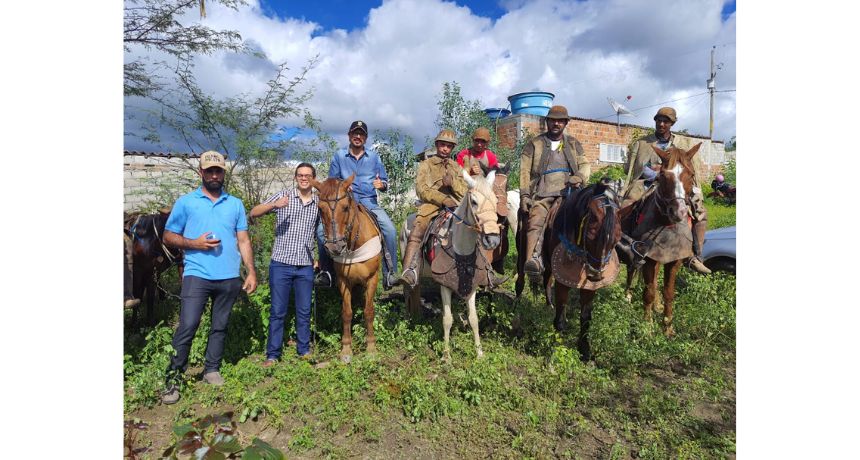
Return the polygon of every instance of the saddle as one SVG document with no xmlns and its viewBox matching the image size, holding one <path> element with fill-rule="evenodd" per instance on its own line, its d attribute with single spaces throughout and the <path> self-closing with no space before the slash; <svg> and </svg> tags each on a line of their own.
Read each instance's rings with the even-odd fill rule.
<svg viewBox="0 0 860 460">
<path fill-rule="evenodd" d="M 560 243 L 554 248 L 550 256 L 550 265 L 553 276 L 556 281 L 568 287 L 595 290 L 606 286 L 614 282 L 620 270 L 620 264 L 617 253 L 613 250 L 604 269 L 604 277 L 599 282 L 592 281 L 587 278 L 586 263 L 586 254 L 578 238 L 581 220 L 590 200 L 593 196 L 592 189 L 585 189 L 574 194 L 565 199 L 563 204 L 553 207 L 554 212 L 549 213 L 552 219 L 549 223 L 555 234 L 559 236 Z M 573 220 L 572 225 L 563 225 Z"/>
<path fill-rule="evenodd" d="M 693 256 L 692 243 L 692 219 L 688 215 L 687 220 L 684 224 L 661 225 L 658 221 L 658 213 L 654 200 L 648 200 L 656 192 L 656 187 L 650 187 L 640 199 L 634 204 L 634 208 L 630 215 L 622 223 L 622 231 L 636 241 L 650 242 L 651 249 L 647 252 L 647 257 L 663 264 Z"/>
<path fill-rule="evenodd" d="M 384 236 L 382 232 L 381 227 L 375 214 L 359 201 L 355 200 L 360 212 L 364 212 L 369 216 L 371 221 L 374 225 L 376 230 L 380 237 L 383 241 L 381 245 L 382 249 L 382 255 L 384 260 L 390 260 L 387 248 L 384 242 Z M 394 265 L 389 264 L 390 267 Z"/>
<path fill-rule="evenodd" d="M 490 258 L 489 252 L 478 247 L 474 252 L 468 255 L 459 255 L 455 253 L 450 235 L 451 225 L 455 222 L 450 212 L 441 212 L 431 223 L 422 246 L 425 258 L 430 264 L 432 278 L 439 284 L 447 287 L 456 293 L 459 297 L 464 298 L 478 287 L 491 286 L 492 269 L 489 262 Z"/>
</svg>

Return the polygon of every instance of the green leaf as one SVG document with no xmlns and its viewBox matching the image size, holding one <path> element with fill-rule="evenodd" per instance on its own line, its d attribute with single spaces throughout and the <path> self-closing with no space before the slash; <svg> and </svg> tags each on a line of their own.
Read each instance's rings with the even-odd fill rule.
<svg viewBox="0 0 860 460">
<path fill-rule="evenodd" d="M 254 438 L 251 445 L 247 448 L 245 450 L 241 459 L 250 460 L 284 460 L 285 458 L 284 454 L 279 450 L 259 438 Z"/>
<path fill-rule="evenodd" d="M 174 426 L 173 430 L 176 435 L 181 438 L 183 437 L 189 432 L 196 429 L 190 424 L 183 424 L 185 425 L 180 425 Z"/>
<path fill-rule="evenodd" d="M 219 433 L 212 439 L 211 448 L 223 453 L 234 453 L 243 449 L 235 436 L 223 433 Z"/>
</svg>

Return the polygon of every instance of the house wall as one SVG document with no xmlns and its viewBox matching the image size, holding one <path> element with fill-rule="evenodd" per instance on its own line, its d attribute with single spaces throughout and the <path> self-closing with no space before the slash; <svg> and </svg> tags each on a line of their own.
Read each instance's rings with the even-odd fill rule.
<svg viewBox="0 0 860 460">
<path fill-rule="evenodd" d="M 565 130 L 566 134 L 576 137 L 582 144 L 586 158 L 592 163 L 593 169 L 598 169 L 615 163 L 600 162 L 600 143 L 628 146 L 636 133 L 648 128 L 636 125 L 626 124 L 618 125 L 614 122 L 572 117 Z M 527 114 L 517 114 L 498 120 L 496 127 L 497 134 L 500 145 L 510 148 L 516 145 L 517 140 L 523 129 L 527 130 L 529 136 L 545 132 L 545 125 L 541 116 Z M 721 142 L 713 142 L 703 136 L 677 134 L 675 135 L 684 138 L 693 145 L 699 142 L 703 143 L 697 155 L 702 175 L 706 177 L 712 176 L 722 169 L 723 165 L 729 158 L 725 153 L 725 145 Z"/>
<path fill-rule="evenodd" d="M 200 184 L 200 178 L 197 172 L 199 160 L 197 155 L 177 154 L 156 154 L 125 151 L 124 156 L 124 211 L 129 212 L 139 211 L 144 212 L 151 212 L 161 207 L 171 206 L 179 196 L 197 188 Z M 287 165 L 282 168 L 277 168 L 274 175 L 282 179 L 274 179 L 266 192 L 267 196 L 284 188 L 293 186 L 294 166 Z M 232 167 L 232 162 L 227 161 L 228 168 Z M 252 206 L 257 203 L 245 203 Z"/>
</svg>

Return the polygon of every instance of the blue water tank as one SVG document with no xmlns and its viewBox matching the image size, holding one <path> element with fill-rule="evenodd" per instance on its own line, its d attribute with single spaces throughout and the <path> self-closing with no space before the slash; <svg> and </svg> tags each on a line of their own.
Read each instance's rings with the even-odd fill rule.
<svg viewBox="0 0 860 460">
<path fill-rule="evenodd" d="M 542 116 L 546 116 L 551 108 L 554 97 L 553 93 L 537 91 L 514 94 L 508 97 L 513 114 L 517 114 L 524 113 Z"/>
<path fill-rule="evenodd" d="M 505 108 L 487 108 L 483 110 L 492 121 L 499 119 L 504 118 L 510 115 L 511 111 Z"/>
</svg>

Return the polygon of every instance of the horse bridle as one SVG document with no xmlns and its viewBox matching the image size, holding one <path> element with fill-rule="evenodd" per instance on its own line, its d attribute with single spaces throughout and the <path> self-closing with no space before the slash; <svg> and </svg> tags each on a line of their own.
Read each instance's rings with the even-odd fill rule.
<svg viewBox="0 0 860 460">
<path fill-rule="evenodd" d="M 469 190 L 464 198 L 467 202 L 467 212 L 465 217 L 458 216 L 455 211 L 450 211 L 450 214 L 456 218 L 459 222 L 457 223 L 464 225 L 468 229 L 480 234 L 486 234 L 486 233 L 479 223 L 478 214 L 475 210 L 471 200 L 468 195 L 474 192 L 474 190 Z M 465 219 L 472 215 L 475 224 L 468 224 Z M 489 199 L 485 194 L 484 199 Z"/>
<path fill-rule="evenodd" d="M 319 197 L 319 201 L 327 203 L 331 213 L 331 221 L 332 232 L 335 237 L 329 239 L 329 235 L 325 232 L 325 244 L 335 244 L 344 241 L 348 249 L 353 249 L 357 241 L 360 234 L 360 220 L 358 223 L 357 231 L 353 234 L 352 230 L 358 216 L 358 212 L 357 208 L 353 213 L 353 208 L 358 206 L 350 206 L 349 213 L 352 213 L 352 219 L 346 226 L 344 235 L 340 237 L 336 237 L 337 233 L 336 223 L 334 219 L 335 210 L 338 202 L 348 198 L 354 202 L 351 191 L 347 190 L 343 196 L 339 195 L 340 189 L 338 183 L 338 188 L 334 198 L 325 198 Z M 352 244 L 349 244 L 348 235 L 353 235 Z"/>
<path fill-rule="evenodd" d="M 152 227 L 155 235 L 162 249 L 168 260 L 171 265 L 175 263 L 179 256 L 173 254 L 170 250 L 165 244 L 161 235 L 159 235 L 158 229 L 155 221 L 153 218 L 152 223 Z M 136 234 L 136 228 L 142 216 L 143 215 L 138 215 L 134 223 L 129 230 L 133 237 L 133 238 L 137 239 L 141 238 Z"/>
<path fill-rule="evenodd" d="M 668 205 L 673 201 L 679 201 L 684 202 L 686 198 L 679 198 L 673 194 L 671 198 L 665 197 L 660 191 L 660 187 L 659 182 L 655 187 L 655 205 L 662 216 L 669 218 L 671 217 L 669 212 Z M 677 176 L 675 180 L 681 180 Z"/>
<path fill-rule="evenodd" d="M 580 223 L 576 237 L 576 243 L 571 242 L 566 238 L 567 230 L 567 220 L 563 224 L 563 230 L 559 238 L 569 252 L 584 258 L 586 268 L 594 272 L 602 273 L 607 267 L 607 263 L 611 259 L 613 252 L 612 248 L 608 251 L 605 257 L 601 258 L 594 257 L 585 249 L 583 241 L 588 222 L 591 216 L 591 212 L 586 212 Z M 619 210 L 619 205 L 604 194 L 589 198 L 589 203 L 594 200 L 600 200 L 599 208 L 609 208 L 615 210 Z M 596 268 L 591 262 L 599 264 Z"/>
</svg>

